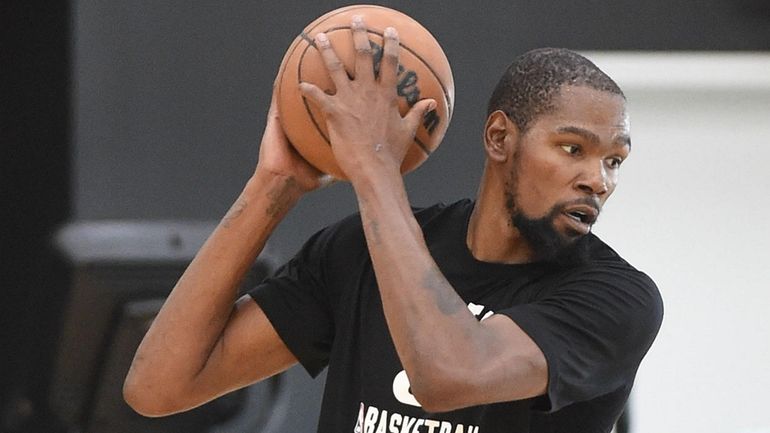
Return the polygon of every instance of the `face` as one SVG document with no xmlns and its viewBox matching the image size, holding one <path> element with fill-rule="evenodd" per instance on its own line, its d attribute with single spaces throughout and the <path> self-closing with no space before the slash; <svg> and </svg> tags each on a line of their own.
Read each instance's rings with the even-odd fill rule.
<svg viewBox="0 0 770 433">
<path fill-rule="evenodd" d="M 613 192 L 617 184 L 620 165 L 628 156 L 630 149 L 629 122 L 625 109 L 625 102 L 621 96 L 581 86 L 564 86 L 554 98 L 555 109 L 550 113 L 541 115 L 532 122 L 526 132 L 518 136 L 505 193 L 512 222 L 529 244 L 538 259 L 554 258 L 590 231 L 606 201 Z"/>
</svg>

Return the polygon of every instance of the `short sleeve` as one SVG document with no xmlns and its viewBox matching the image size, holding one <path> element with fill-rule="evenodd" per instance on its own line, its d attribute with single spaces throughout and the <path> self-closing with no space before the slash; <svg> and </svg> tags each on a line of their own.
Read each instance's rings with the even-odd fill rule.
<svg viewBox="0 0 770 433">
<path fill-rule="evenodd" d="M 295 256 L 277 270 L 274 276 L 265 279 L 248 293 L 260 306 L 275 329 L 289 349 L 312 377 L 316 377 L 328 364 L 330 348 L 334 337 L 334 318 L 330 305 L 328 292 L 323 275 L 324 257 L 331 228 L 327 228 L 313 235 Z"/>
<path fill-rule="evenodd" d="M 657 287 L 646 275 L 628 266 L 609 265 L 595 268 L 575 270 L 546 289 L 547 293 L 537 301 L 516 306 L 499 312 L 509 317 L 532 338 L 544 353 L 548 366 L 548 387 L 544 406 L 536 409 L 554 412 L 571 404 L 591 400 L 632 384 L 640 363 L 656 336 L 662 320 L 663 304 Z"/>
</svg>

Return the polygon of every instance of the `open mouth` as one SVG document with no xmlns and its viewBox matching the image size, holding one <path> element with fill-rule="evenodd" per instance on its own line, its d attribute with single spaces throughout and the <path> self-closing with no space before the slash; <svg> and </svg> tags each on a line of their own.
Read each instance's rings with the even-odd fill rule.
<svg viewBox="0 0 770 433">
<path fill-rule="evenodd" d="M 572 219 L 581 224 L 587 225 L 591 225 L 595 223 L 598 217 L 599 211 L 595 207 L 584 205 L 586 206 L 577 206 L 571 207 L 565 210 L 565 215 Z"/>
<path fill-rule="evenodd" d="M 572 212 L 567 212 L 567 215 L 579 222 L 586 224 L 590 224 L 590 216 L 585 213 L 581 211 L 570 211 Z"/>
</svg>

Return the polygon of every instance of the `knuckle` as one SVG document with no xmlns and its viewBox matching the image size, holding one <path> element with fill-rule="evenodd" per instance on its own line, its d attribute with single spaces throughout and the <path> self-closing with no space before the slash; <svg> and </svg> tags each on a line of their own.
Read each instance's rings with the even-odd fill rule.
<svg viewBox="0 0 770 433">
<path fill-rule="evenodd" d="M 367 54 L 367 55 L 372 53 L 372 50 L 370 45 L 367 40 L 365 47 L 363 44 L 361 44 L 356 45 L 355 49 L 358 54 Z"/>
<path fill-rule="evenodd" d="M 331 71 L 335 71 L 335 72 L 340 70 L 344 67 L 342 62 L 338 59 L 336 58 L 332 58 L 334 59 L 328 59 L 327 64 L 328 69 Z"/>
<path fill-rule="evenodd" d="M 394 50 L 390 50 L 385 52 L 383 57 L 384 61 L 385 61 L 392 65 L 397 64 L 399 61 L 399 57 L 398 52 Z"/>
</svg>

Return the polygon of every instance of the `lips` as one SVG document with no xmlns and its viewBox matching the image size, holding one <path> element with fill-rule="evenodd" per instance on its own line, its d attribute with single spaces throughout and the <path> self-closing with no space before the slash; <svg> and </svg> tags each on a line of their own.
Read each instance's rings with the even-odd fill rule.
<svg viewBox="0 0 770 433">
<path fill-rule="evenodd" d="M 586 234 L 590 231 L 590 227 L 596 222 L 599 212 L 598 208 L 588 205 L 576 205 L 570 206 L 564 209 L 563 214 L 571 227 L 577 232 L 582 234 Z"/>
<path fill-rule="evenodd" d="M 593 206 L 587 205 L 578 205 L 574 206 L 570 206 L 563 211 L 566 215 L 574 219 L 579 222 L 590 225 L 594 223 L 597 219 L 599 214 L 599 210 Z"/>
</svg>

